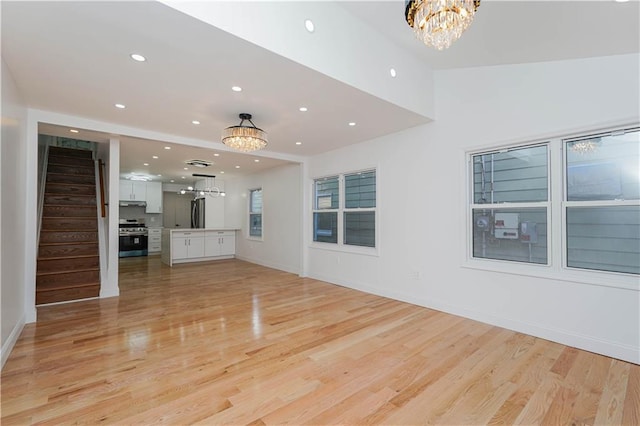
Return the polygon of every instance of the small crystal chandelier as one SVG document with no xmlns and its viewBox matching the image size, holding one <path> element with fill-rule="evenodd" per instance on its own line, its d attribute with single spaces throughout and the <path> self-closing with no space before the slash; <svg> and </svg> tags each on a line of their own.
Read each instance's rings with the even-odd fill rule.
<svg viewBox="0 0 640 426">
<path fill-rule="evenodd" d="M 409 26 L 413 28 L 415 35 L 427 45 L 440 50 L 447 48 L 462 35 L 472 22 L 476 11 L 480 4 L 480 0 L 406 0 L 405 17 Z"/>
<path fill-rule="evenodd" d="M 601 142 L 601 138 L 594 138 L 590 139 L 585 139 L 572 142 L 569 143 L 570 149 L 574 152 L 579 154 L 584 155 L 594 152 L 597 149 Z"/>
<path fill-rule="evenodd" d="M 252 114 L 242 113 L 238 115 L 241 120 L 239 125 L 226 128 L 222 133 L 222 142 L 226 145 L 232 148 L 240 151 L 247 152 L 258 150 L 265 148 L 267 144 L 267 134 L 261 129 L 257 128 L 251 120 Z M 243 125 L 245 120 L 249 121 L 251 126 Z"/>
</svg>

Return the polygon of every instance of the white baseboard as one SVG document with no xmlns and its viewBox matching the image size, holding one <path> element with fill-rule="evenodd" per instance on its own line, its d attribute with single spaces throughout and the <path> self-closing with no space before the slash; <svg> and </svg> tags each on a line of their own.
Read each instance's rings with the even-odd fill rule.
<svg viewBox="0 0 640 426">
<path fill-rule="evenodd" d="M 266 262 L 259 259 L 249 257 L 241 256 L 236 255 L 235 258 L 239 260 L 245 261 L 263 266 L 270 268 L 279 270 L 295 274 L 299 274 L 299 268 L 288 265 Z"/>
<path fill-rule="evenodd" d="M 310 274 L 309 277 L 353 289 L 436 310 L 533 336 L 565 345 L 611 357 L 640 365 L 640 348 L 581 334 L 555 327 L 550 327 L 487 313 L 449 304 L 433 299 L 422 299 L 402 293 L 374 288 L 362 282 L 340 280 L 335 277 L 327 276 L 323 274 Z"/>
<path fill-rule="evenodd" d="M 0 355 L 1 361 L 0 369 L 2 369 L 17 341 L 25 325 L 25 318 L 23 315 L 15 325 L 11 332 L 6 341 L 2 346 Z"/>
</svg>

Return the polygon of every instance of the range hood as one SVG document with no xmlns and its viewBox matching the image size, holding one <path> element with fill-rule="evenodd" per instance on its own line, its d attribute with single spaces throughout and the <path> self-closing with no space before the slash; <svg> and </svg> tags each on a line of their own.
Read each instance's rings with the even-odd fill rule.
<svg viewBox="0 0 640 426">
<path fill-rule="evenodd" d="M 124 207 L 146 207 L 146 202 L 144 201 L 132 201 L 122 200 L 119 202 L 119 206 Z"/>
</svg>

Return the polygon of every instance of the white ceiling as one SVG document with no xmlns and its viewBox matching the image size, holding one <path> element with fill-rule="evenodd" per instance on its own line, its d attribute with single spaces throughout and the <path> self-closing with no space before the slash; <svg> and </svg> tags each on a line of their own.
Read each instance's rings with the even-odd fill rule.
<svg viewBox="0 0 640 426">
<path fill-rule="evenodd" d="M 429 122 L 429 118 L 374 96 L 156 2 L 14 2 L 1 1 L 2 14 L 2 55 L 28 107 L 166 135 L 162 140 L 121 133 L 121 170 L 124 177 L 132 172 L 147 173 L 162 181 L 189 179 L 191 173 L 205 173 L 227 178 L 254 172 Z M 613 1 L 552 1 L 512 2 L 484 0 L 470 29 L 448 50 L 440 52 L 427 48 L 415 39 L 403 18 L 404 1 L 380 1 L 340 2 L 340 6 L 391 41 L 394 46 L 427 62 L 434 69 L 487 66 L 640 52 L 639 2 L 617 3 Z M 268 132 L 270 142 L 267 150 L 249 156 L 231 151 L 219 143 L 221 129 L 239 123 L 238 112 L 252 113 L 254 123 Z M 81 129 L 79 134 L 69 134 L 69 128 L 58 123 L 42 123 L 40 132 L 102 142 L 112 135 L 93 129 Z M 213 167 L 183 170 L 188 159 L 212 160 Z M 149 59 L 143 63 L 133 62 L 128 54 L 139 51 Z M 244 90 L 238 94 L 229 88 L 239 84 Z M 115 109 L 114 103 L 126 104 L 126 110 Z M 195 140 L 199 146 L 181 145 Z M 308 112 L 297 111 L 302 105 L 309 108 Z M 372 46 L 372 53 L 385 55 Z M 357 126 L 346 125 L 353 120 Z M 200 125 L 190 123 L 199 119 Z"/>
</svg>

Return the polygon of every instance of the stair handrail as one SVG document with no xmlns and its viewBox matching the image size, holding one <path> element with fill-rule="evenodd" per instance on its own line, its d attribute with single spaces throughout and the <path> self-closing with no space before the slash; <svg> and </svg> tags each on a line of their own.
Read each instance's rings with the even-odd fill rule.
<svg viewBox="0 0 640 426">
<path fill-rule="evenodd" d="M 101 213 L 101 217 L 106 217 L 106 205 L 105 196 L 104 173 L 103 171 L 105 164 L 102 159 L 99 159 L 98 162 L 99 174 L 100 196 Z"/>
</svg>

